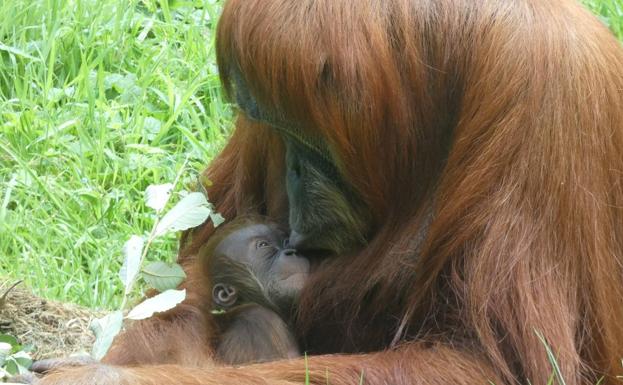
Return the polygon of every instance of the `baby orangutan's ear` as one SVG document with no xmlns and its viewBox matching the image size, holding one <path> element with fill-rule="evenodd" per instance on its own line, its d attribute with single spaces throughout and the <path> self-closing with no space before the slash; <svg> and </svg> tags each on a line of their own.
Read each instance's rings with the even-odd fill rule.
<svg viewBox="0 0 623 385">
<path fill-rule="evenodd" d="M 227 308 L 232 306 L 236 303 L 237 299 L 237 291 L 235 287 L 228 284 L 218 283 L 213 286 L 212 296 L 214 303 L 220 306 Z"/>
</svg>

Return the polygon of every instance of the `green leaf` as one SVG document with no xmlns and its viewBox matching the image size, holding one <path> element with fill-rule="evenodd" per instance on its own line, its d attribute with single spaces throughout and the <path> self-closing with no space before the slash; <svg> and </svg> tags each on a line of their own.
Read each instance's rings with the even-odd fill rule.
<svg viewBox="0 0 623 385">
<path fill-rule="evenodd" d="M 8 343 L 4 342 L 0 342 L 0 367 L 5 365 L 5 363 L 7 358 L 10 354 L 12 349 L 12 345 Z"/>
<path fill-rule="evenodd" d="M 33 61 L 40 61 L 41 59 L 34 57 L 30 55 L 24 51 L 12 46 L 10 46 L 0 43 L 0 51 L 5 51 L 12 54 L 26 58 Z"/>
<path fill-rule="evenodd" d="M 154 313 L 166 311 L 173 308 L 184 300 L 186 296 L 186 290 L 168 290 L 144 301 L 131 310 L 127 317 L 128 319 L 139 320 L 145 319 L 151 317 Z"/>
<path fill-rule="evenodd" d="M 165 183 L 167 184 L 154 185 L 150 185 L 146 188 L 145 193 L 145 201 L 147 206 L 159 212 L 163 209 L 168 201 L 172 191 L 173 187 L 173 183 Z"/>
<path fill-rule="evenodd" d="M 119 276 L 124 285 L 125 291 L 127 294 L 131 289 L 131 287 L 140 269 L 140 265 L 144 244 L 143 238 L 137 235 L 132 235 L 130 239 L 125 244 L 123 249 L 124 257 L 124 261 L 121 269 L 119 273 Z"/>
<path fill-rule="evenodd" d="M 99 361 L 103 358 L 109 349 L 116 335 L 120 332 L 123 321 L 123 313 L 120 311 L 116 311 L 102 318 L 94 319 L 91 323 L 90 328 L 96 336 L 96 339 L 91 354 L 94 359 Z"/>
<path fill-rule="evenodd" d="M 142 276 L 147 283 L 152 287 L 156 289 L 160 292 L 163 292 L 170 289 L 175 289 L 186 277 L 186 275 L 182 268 L 179 264 L 171 264 L 159 261 L 147 265 L 142 271 Z"/>
<path fill-rule="evenodd" d="M 10 345 L 13 347 L 18 346 L 19 344 L 16 338 L 10 335 L 6 334 L 0 334 L 0 342 L 9 344 Z"/>
<path fill-rule="evenodd" d="M 213 223 L 214 227 L 217 227 L 222 224 L 225 220 L 223 216 L 219 213 L 213 213 L 209 215 Z"/>
<path fill-rule="evenodd" d="M 143 124 L 143 128 L 145 136 L 148 140 L 153 140 L 157 135 L 160 131 L 162 127 L 162 122 L 154 117 L 146 117 Z"/>
<path fill-rule="evenodd" d="M 104 81 L 104 86 L 107 90 L 112 88 L 117 85 L 115 84 L 121 83 L 124 77 L 123 75 L 117 73 L 113 73 L 105 76 Z"/>
<path fill-rule="evenodd" d="M 171 231 L 176 231 L 189 229 L 201 225 L 212 214 L 212 210 L 205 196 L 199 192 L 194 192 L 187 195 L 170 210 L 161 220 L 156 228 L 155 235 L 159 236 Z"/>
<path fill-rule="evenodd" d="M 31 357 L 27 352 L 21 351 L 12 355 L 10 358 L 15 360 L 19 365 L 27 370 L 28 369 L 29 369 L 33 362 Z"/>
<path fill-rule="evenodd" d="M 12 375 L 27 374 L 29 369 L 32 364 L 32 359 L 28 353 L 24 352 L 19 352 L 8 357 L 5 364 L 6 371 Z"/>
</svg>

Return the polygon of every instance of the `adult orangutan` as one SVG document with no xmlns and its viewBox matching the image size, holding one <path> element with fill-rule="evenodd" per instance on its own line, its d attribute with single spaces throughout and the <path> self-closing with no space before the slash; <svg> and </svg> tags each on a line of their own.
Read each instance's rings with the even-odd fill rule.
<svg viewBox="0 0 623 385">
<path fill-rule="evenodd" d="M 261 214 L 291 228 L 291 242 L 314 260 L 313 272 L 303 292 L 296 321 L 298 340 L 311 355 L 307 362 L 311 383 L 354 384 L 362 378 L 369 384 L 482 384 L 545 383 L 554 370 L 546 352 L 549 347 L 566 384 L 612 384 L 622 371 L 623 339 L 623 48 L 600 22 L 572 0 L 229 0 L 224 8 L 217 39 L 218 61 L 224 86 L 241 110 L 230 142 L 205 173 L 213 183 L 208 195 L 227 219 L 249 214 Z M 179 257 L 193 278 L 185 285 L 192 296 L 176 314 L 135 326 L 121 338 L 105 361 L 123 366 L 84 367 L 47 376 L 43 384 L 303 384 L 307 366 L 302 358 L 234 368 L 216 367 L 203 341 L 211 335 L 207 317 L 196 310 L 202 301 L 201 282 L 193 256 L 213 231 L 208 224 L 184 235 Z"/>
</svg>

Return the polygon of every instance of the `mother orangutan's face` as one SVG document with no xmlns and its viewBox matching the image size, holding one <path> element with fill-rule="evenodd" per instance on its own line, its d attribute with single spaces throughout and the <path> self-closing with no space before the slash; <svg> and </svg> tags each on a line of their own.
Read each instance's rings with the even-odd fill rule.
<svg viewBox="0 0 623 385">
<path fill-rule="evenodd" d="M 311 249 L 328 251 L 332 253 L 344 253 L 362 246 L 365 242 L 365 237 L 368 224 L 367 214 L 359 199 L 352 191 L 338 172 L 336 166 L 306 148 L 292 139 L 286 137 L 286 184 L 289 206 L 290 242 L 296 249 Z"/>
<path fill-rule="evenodd" d="M 370 220 L 368 210 L 340 172 L 325 140 L 318 137 L 311 137 L 294 123 L 272 111 L 266 111 L 259 106 L 242 80 L 241 74 L 234 74 L 235 92 L 237 102 L 242 112 L 250 119 L 273 127 L 283 139 L 286 146 L 286 185 L 289 207 L 290 242 L 296 249 L 329 253 L 343 253 L 357 249 L 365 244 Z"/>
</svg>

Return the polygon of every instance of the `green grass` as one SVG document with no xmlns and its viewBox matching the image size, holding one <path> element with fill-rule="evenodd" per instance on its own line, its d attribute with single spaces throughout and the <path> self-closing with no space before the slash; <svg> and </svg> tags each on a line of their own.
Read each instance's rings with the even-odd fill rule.
<svg viewBox="0 0 623 385">
<path fill-rule="evenodd" d="M 229 106 L 223 101 L 214 58 L 213 35 L 220 8 L 220 2 L 199 2 L 171 8 L 166 1 L 90 0 L 9 0 L 0 3 L 0 132 L 0 274 L 21 278 L 45 296 L 92 306 L 111 307 L 119 302 L 120 285 L 116 277 L 120 265 L 122 245 L 131 234 L 144 234 L 153 224 L 152 211 L 143 205 L 143 191 L 148 184 L 171 182 L 186 156 L 190 156 L 189 171 L 184 175 L 189 183 L 222 146 L 226 139 L 232 115 Z M 174 235 L 154 244 L 152 257 L 166 260 L 174 259 L 177 242 Z"/>
<path fill-rule="evenodd" d="M 190 160 L 185 179 L 188 184 L 225 143 L 233 114 L 222 98 L 214 57 L 213 36 L 221 1 L 127 0 L 5 0 L 0 3 L 0 165 L 0 274 L 23 279 L 40 294 L 63 301 L 71 301 L 94 307 L 111 307 L 119 304 L 121 287 L 117 277 L 123 244 L 131 234 L 144 234 L 152 227 L 153 213 L 143 204 L 143 191 L 148 184 L 170 182 L 188 155 Z M 589 6 L 623 39 L 623 7 L 620 0 L 586 0 Z M 152 258 L 173 260 L 177 244 L 175 235 L 157 241 L 152 250 Z"/>
</svg>

